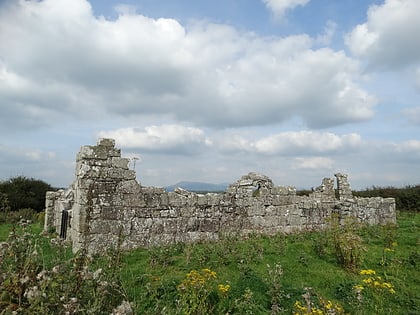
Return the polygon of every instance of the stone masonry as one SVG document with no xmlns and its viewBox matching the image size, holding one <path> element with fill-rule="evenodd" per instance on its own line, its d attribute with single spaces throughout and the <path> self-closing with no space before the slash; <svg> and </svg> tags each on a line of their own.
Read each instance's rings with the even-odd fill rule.
<svg viewBox="0 0 420 315">
<path fill-rule="evenodd" d="M 72 243 L 73 251 L 86 247 L 90 253 L 99 253 L 118 244 L 124 249 L 172 244 L 179 242 L 193 242 L 215 240 L 224 235 L 245 235 L 252 233 L 274 234 L 279 232 L 290 233 L 297 231 L 323 228 L 331 215 L 336 212 L 342 220 L 350 215 L 367 224 L 396 223 L 395 199 L 391 198 L 359 198 L 353 196 L 346 175 L 336 174 L 337 188 L 334 187 L 334 179 L 324 178 L 321 185 L 307 196 L 297 196 L 295 187 L 274 186 L 271 179 L 261 174 L 249 173 L 230 185 L 224 193 L 197 194 L 179 188 L 172 192 L 167 192 L 162 188 L 142 186 L 136 179 L 135 171 L 128 168 L 129 159 L 121 157 L 121 151 L 115 147 L 115 142 L 111 139 L 99 139 L 97 146 L 83 146 L 77 156 L 76 177 L 69 189 L 46 193 L 46 203 L 45 230 L 55 230 Z"/>
</svg>

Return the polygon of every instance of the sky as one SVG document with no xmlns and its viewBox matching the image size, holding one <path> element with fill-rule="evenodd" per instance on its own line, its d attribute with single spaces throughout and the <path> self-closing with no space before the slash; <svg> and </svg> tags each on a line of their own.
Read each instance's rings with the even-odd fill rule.
<svg viewBox="0 0 420 315">
<path fill-rule="evenodd" d="M 349 180 L 354 190 L 374 186 L 402 186 L 420 184 L 420 18 L 420 1 L 416 0 L 194 0 L 0 0 L 0 180 L 21 176 L 40 179 L 56 187 L 68 187 L 74 179 L 76 155 L 82 145 L 95 145 L 99 138 L 114 138 L 124 157 L 130 158 L 138 180 L 143 186 L 167 186 L 183 180 L 213 183 L 231 183 L 251 171 L 267 175 L 278 185 L 289 185 L 301 188 L 318 187 L 323 177 L 331 177 L 338 172 L 349 174 Z"/>
</svg>

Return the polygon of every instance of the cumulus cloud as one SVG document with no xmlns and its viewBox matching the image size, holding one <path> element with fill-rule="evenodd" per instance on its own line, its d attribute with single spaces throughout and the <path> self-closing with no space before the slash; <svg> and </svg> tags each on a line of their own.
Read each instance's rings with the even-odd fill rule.
<svg viewBox="0 0 420 315">
<path fill-rule="evenodd" d="M 396 144 L 395 145 L 396 151 L 400 153 L 409 154 L 414 154 L 418 156 L 416 157 L 420 157 L 420 142 L 419 140 L 411 139 L 413 140 L 409 140 Z"/>
<path fill-rule="evenodd" d="M 315 42 L 320 45 L 324 45 L 326 46 L 330 45 L 333 38 L 335 34 L 337 27 L 337 25 L 334 21 L 328 20 L 324 28 L 324 33 L 321 34 L 316 37 Z"/>
<path fill-rule="evenodd" d="M 323 169 L 332 169 L 334 162 L 331 158 L 323 157 L 299 157 L 294 159 L 292 166 L 295 169 L 312 169 L 316 170 Z"/>
<path fill-rule="evenodd" d="M 47 152 L 39 150 L 34 149 L 30 149 L 16 148 L 8 146 L 0 145 L 0 161 L 6 162 L 12 160 L 18 163 L 36 163 L 42 161 L 48 161 L 54 159 L 57 155 L 53 152 Z"/>
<path fill-rule="evenodd" d="M 287 10 L 293 9 L 294 8 L 298 6 L 304 6 L 311 0 L 262 0 L 266 7 L 272 11 L 275 17 L 279 19 L 283 18 Z"/>
<path fill-rule="evenodd" d="M 316 49 L 317 40 L 306 35 L 290 36 L 282 38 L 257 36 L 253 33 L 240 32 L 231 26 L 201 22 L 184 25 L 173 19 L 152 19 L 130 10 L 120 10 L 117 19 L 111 20 L 94 16 L 87 0 L 46 0 L 41 1 L 8 1 L 0 5 L 0 43 L 8 43 L 0 46 L 0 101 L 4 108 L 21 108 L 0 117 L 2 125 L 8 122 L 10 116 L 19 117 L 22 126 L 33 128 L 25 121 L 35 121 L 38 127 L 47 124 L 59 123 L 65 117 L 91 119 L 110 115 L 135 118 L 150 115 L 164 116 L 173 121 L 213 127 L 258 126 L 282 123 L 293 117 L 301 117 L 310 128 L 321 128 L 369 119 L 373 116 L 373 109 L 377 99 L 359 86 L 362 79 L 358 63 L 341 52 L 326 48 Z M 271 6 L 290 7 L 305 4 L 301 2 L 270 2 Z"/>
<path fill-rule="evenodd" d="M 420 20 L 417 13 L 420 12 L 420 1 L 416 0 L 387 0 L 381 5 L 374 5 L 369 8 L 367 19 L 365 23 L 357 25 L 353 30 L 346 38 L 346 42 L 354 55 L 366 58 L 371 66 L 376 67 L 392 69 L 397 69 L 420 62 L 420 38 L 418 35 L 420 31 Z"/>
<path fill-rule="evenodd" d="M 362 142 L 360 135 L 353 133 L 352 134 L 338 135 L 328 132 L 323 132 L 305 131 L 298 131 L 284 132 L 260 138 L 256 140 L 248 139 L 242 136 L 238 135 L 227 137 L 214 143 L 219 149 L 229 151 L 243 151 L 252 152 L 257 154 L 290 156 L 293 155 L 309 155 L 340 152 L 344 152 L 357 149 L 361 146 Z"/>
<path fill-rule="evenodd" d="M 286 132 L 264 138 L 255 142 L 255 147 L 258 152 L 269 154 L 302 154 L 331 152 L 355 148 L 361 143 L 361 137 L 357 134 L 349 134 L 341 136 L 327 132 L 299 131 L 301 132 Z"/>
<path fill-rule="evenodd" d="M 190 154 L 197 153 L 204 146 L 210 146 L 211 144 L 210 140 L 206 138 L 202 129 L 177 125 L 162 125 L 158 126 L 148 126 L 143 129 L 135 128 L 125 128 L 108 131 L 103 131 L 99 133 L 100 137 L 112 138 L 116 140 L 117 145 L 126 148 L 138 150 L 145 152 L 155 152 L 181 154 Z"/>
</svg>

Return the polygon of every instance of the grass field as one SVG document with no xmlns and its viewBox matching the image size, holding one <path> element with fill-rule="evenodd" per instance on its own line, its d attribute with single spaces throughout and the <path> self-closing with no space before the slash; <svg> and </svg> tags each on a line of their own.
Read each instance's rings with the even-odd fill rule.
<svg viewBox="0 0 420 315">
<path fill-rule="evenodd" d="M 114 253 L 113 259 L 118 261 L 114 274 L 121 282 L 124 298 L 130 302 L 135 314 L 420 314 L 420 308 L 420 233 L 420 213 L 401 213 L 398 217 L 398 227 L 392 226 L 353 227 L 349 230 L 339 229 L 335 231 L 311 232 L 288 235 L 280 234 L 273 236 L 250 235 L 245 241 L 235 237 L 225 238 L 218 242 L 195 244 L 179 244 L 171 246 L 136 250 L 126 253 Z M 49 241 L 41 241 L 43 256 L 43 267 L 56 258 Z M 93 271 L 107 268 L 108 259 L 93 259 L 88 267 Z M 6 240 L 11 226 L 0 225 L 0 241 Z M 40 227 L 34 226 L 32 231 L 39 235 Z M 340 259 L 343 253 L 352 260 Z M 337 242 L 345 235 L 344 242 Z"/>
</svg>

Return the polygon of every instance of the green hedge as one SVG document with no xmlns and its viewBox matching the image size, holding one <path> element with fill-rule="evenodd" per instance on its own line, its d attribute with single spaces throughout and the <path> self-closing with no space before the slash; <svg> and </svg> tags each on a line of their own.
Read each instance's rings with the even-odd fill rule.
<svg viewBox="0 0 420 315">
<path fill-rule="evenodd" d="M 390 197 L 395 198 L 397 210 L 401 211 L 420 212 L 420 184 L 415 186 L 406 186 L 402 188 L 388 187 L 379 187 L 373 186 L 362 191 L 354 191 L 353 194 L 354 196 L 365 197 L 382 197 L 386 198 Z"/>
</svg>

